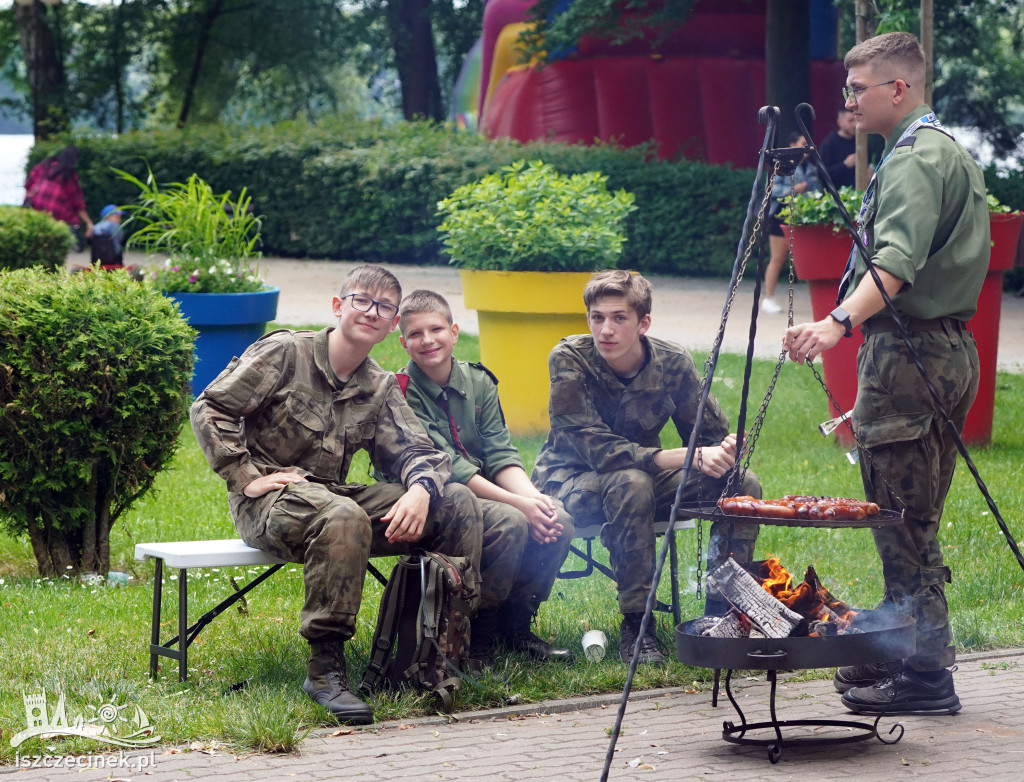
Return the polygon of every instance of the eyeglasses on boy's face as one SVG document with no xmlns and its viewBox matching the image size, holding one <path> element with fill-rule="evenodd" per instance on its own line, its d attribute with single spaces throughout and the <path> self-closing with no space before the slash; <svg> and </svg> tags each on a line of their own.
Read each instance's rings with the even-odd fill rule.
<svg viewBox="0 0 1024 782">
<path fill-rule="evenodd" d="M 378 317 L 387 320 L 394 318 L 398 313 L 398 307 L 391 303 L 383 301 L 377 301 L 364 294 L 358 293 L 351 293 L 341 297 L 342 300 L 347 299 L 351 299 L 351 303 L 354 309 L 361 312 L 368 312 L 375 306 Z"/>
<path fill-rule="evenodd" d="M 884 86 L 894 84 L 898 79 L 894 79 L 889 81 L 862 87 L 854 87 L 844 86 L 842 89 L 842 93 L 845 101 L 852 101 L 857 102 L 860 93 L 868 89 L 879 86 Z M 905 83 L 908 88 L 911 86 L 907 83 Z"/>
</svg>

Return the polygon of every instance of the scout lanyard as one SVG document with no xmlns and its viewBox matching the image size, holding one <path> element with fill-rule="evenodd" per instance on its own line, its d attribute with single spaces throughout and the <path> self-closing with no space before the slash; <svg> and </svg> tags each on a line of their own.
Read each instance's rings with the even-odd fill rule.
<svg viewBox="0 0 1024 782">
<path fill-rule="evenodd" d="M 951 138 L 955 138 L 950 132 L 943 128 L 934 112 L 930 112 L 913 121 L 901 135 L 890 151 L 879 163 L 876 167 L 865 191 L 857 218 L 858 233 L 866 247 L 869 243 L 866 225 L 866 215 L 874 194 L 878 172 L 900 144 L 922 127 L 930 127 L 943 133 Z M 853 247 L 842 276 L 837 295 L 836 303 L 841 305 L 854 273 L 857 256 L 857 248 Z"/>
</svg>

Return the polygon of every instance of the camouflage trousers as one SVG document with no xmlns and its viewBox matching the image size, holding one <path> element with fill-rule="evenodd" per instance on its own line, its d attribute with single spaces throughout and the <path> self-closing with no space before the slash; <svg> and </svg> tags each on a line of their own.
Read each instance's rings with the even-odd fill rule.
<svg viewBox="0 0 1024 782">
<path fill-rule="evenodd" d="M 611 568 L 617 581 L 619 610 L 623 613 L 644 612 L 656 565 L 655 521 L 669 518 L 681 476 L 682 470 L 665 471 L 653 476 L 641 470 L 631 469 L 607 473 L 585 472 L 566 482 L 558 496 L 578 524 L 601 523 L 601 541 L 609 551 Z M 759 528 L 758 524 L 740 524 L 717 522 L 712 525 L 707 555 L 707 570 L 712 569 L 730 556 L 741 563 L 752 559 Z M 725 479 L 715 479 L 702 475 L 697 478 L 695 466 L 683 491 L 682 502 L 692 502 L 698 499 L 717 498 L 726 487 Z M 756 475 L 747 470 L 742 486 L 733 493 L 761 497 L 760 483 Z"/>
<path fill-rule="evenodd" d="M 401 484 L 347 485 L 331 486 L 310 482 L 290 484 L 281 490 L 255 499 L 233 494 L 232 510 L 236 527 L 245 543 L 290 561 L 303 563 L 305 599 L 301 614 L 300 634 L 310 642 L 328 637 L 347 641 L 354 633 L 369 557 L 407 554 L 415 550 L 427 550 L 470 559 L 478 579 L 481 550 L 481 532 L 478 502 L 470 490 L 460 485 L 445 485 L 443 499 L 430 511 L 421 538 L 413 543 L 391 543 L 383 536 L 388 525 L 379 520 L 406 491 Z M 479 580 L 471 585 L 479 593 Z"/>
<path fill-rule="evenodd" d="M 555 543 L 539 544 L 530 535 L 530 526 L 527 517 L 515 507 L 501 502 L 479 499 L 483 521 L 483 547 L 481 557 L 481 609 L 495 608 L 504 603 L 528 608 L 531 614 L 536 612 L 540 604 L 548 598 L 560 568 L 568 553 L 574 530 L 572 518 L 559 506 L 558 521 L 564 528 L 562 535 Z"/>
<path fill-rule="evenodd" d="M 956 464 L 957 446 L 898 333 L 884 332 L 869 333 L 858 355 L 858 395 L 853 413 L 862 447 L 860 463 L 866 498 L 889 510 L 905 509 L 903 525 L 872 530 L 882 564 L 885 589 L 881 606 L 916 618 L 916 654 L 906 661 L 917 670 L 932 671 L 952 665 L 955 659 L 944 586 L 951 581 L 951 570 L 944 564 L 938 534 L 944 504 Z M 943 330 L 914 332 L 912 338 L 926 370 L 954 424 L 961 430 L 977 392 L 979 367 L 975 340 L 954 320 Z"/>
</svg>

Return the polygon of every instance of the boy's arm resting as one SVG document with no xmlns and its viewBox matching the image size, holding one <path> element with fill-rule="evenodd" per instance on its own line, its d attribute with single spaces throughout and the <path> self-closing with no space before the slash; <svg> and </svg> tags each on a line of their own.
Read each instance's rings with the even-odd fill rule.
<svg viewBox="0 0 1024 782">
<path fill-rule="evenodd" d="M 491 481 L 498 482 L 495 477 L 509 466 L 518 467 L 528 484 L 520 454 L 511 441 L 511 437 L 501 409 L 497 385 L 488 377 L 483 377 L 477 385 L 476 399 L 480 405 L 479 423 L 475 424 L 482 449 L 483 473 Z"/>
<path fill-rule="evenodd" d="M 373 446 L 372 461 L 381 472 L 396 479 L 410 489 L 419 479 L 426 478 L 434 485 L 437 495 L 441 494 L 444 485 L 451 477 L 451 457 L 436 447 L 402 393 L 392 374 L 385 399 L 378 411 Z"/>
<path fill-rule="evenodd" d="M 242 492 L 249 483 L 261 477 L 261 472 L 253 465 L 246 438 L 245 417 L 256 411 L 274 389 L 281 375 L 283 356 L 272 341 L 264 339 L 248 349 L 241 358 L 237 358 L 197 397 L 190 410 L 190 421 L 197 440 L 212 469 L 226 481 L 229 491 Z"/>
</svg>

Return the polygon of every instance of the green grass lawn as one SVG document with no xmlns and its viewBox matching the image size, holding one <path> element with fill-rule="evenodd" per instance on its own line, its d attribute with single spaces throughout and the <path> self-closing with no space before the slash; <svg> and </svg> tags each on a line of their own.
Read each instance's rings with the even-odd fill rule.
<svg viewBox="0 0 1024 782">
<path fill-rule="evenodd" d="M 177 662 L 163 659 L 160 680 L 147 679 L 153 564 L 132 561 L 135 542 L 234 537 L 224 484 L 208 467 L 188 429 L 172 466 L 158 477 L 155 488 L 114 529 L 111 540 L 113 566 L 134 575 L 128 587 L 88 586 L 69 579 L 39 579 L 28 541 L 0 535 L 0 734 L 0 763 L 13 763 L 16 754 L 5 737 L 25 727 L 23 692 L 65 693 L 69 718 L 105 703 L 140 705 L 165 742 L 195 742 L 266 751 L 291 750 L 308 729 L 331 721 L 301 690 L 307 646 L 297 633 L 303 591 L 300 567 L 288 566 L 249 595 L 245 610 L 230 609 L 205 629 L 190 649 L 190 679 L 183 685 L 176 681 Z M 948 592 L 956 644 L 962 651 L 1024 645 L 1024 620 L 1017 608 L 1024 579 L 969 473 L 961 464 L 954 479 L 943 522 L 942 545 L 955 579 Z M 465 688 L 456 700 L 459 711 L 502 704 L 513 693 L 522 702 L 622 690 L 627 669 L 617 661 L 618 623 L 614 584 L 598 574 L 585 579 L 557 581 L 552 597 L 541 609 L 537 631 L 561 645 L 577 648 L 584 630 L 599 627 L 610 636 L 609 655 L 600 663 L 536 664 L 517 654 L 500 656 L 498 671 L 482 680 L 482 689 Z M 807 368 L 788 363 L 783 369 L 751 461 L 768 497 L 794 493 L 862 496 L 859 474 L 836 444 L 818 433 L 817 424 L 828 417 L 824 393 Z M 764 527 L 758 542 L 758 556 L 777 555 L 794 574 L 813 564 L 831 592 L 850 604 L 869 608 L 881 597 L 881 571 L 869 531 Z M 1021 486 L 1024 480 L 1024 375 L 999 374 L 992 447 L 973 449 L 972 456 L 1015 537 L 1023 537 Z M 261 569 L 195 570 L 189 580 L 194 616 L 213 605 Z M 381 587 L 368 578 L 355 641 L 348 645 L 350 673 L 356 682 L 364 669 Z M 696 616 L 702 608 L 695 595 L 696 535 L 692 530 L 678 533 L 683 615 Z M 711 672 L 671 662 L 659 670 L 640 666 L 633 687 L 703 684 Z M 741 356 L 722 356 L 713 387 L 733 422 L 738 412 L 743 366 Z M 405 693 L 384 699 L 376 711 L 378 719 L 415 717 L 433 712 L 433 701 L 419 694 Z M 93 740 L 30 740 L 17 749 L 23 754 L 93 752 Z M 175 576 L 165 571 L 164 639 L 176 633 Z M 774 367 L 769 361 L 754 366 L 752 412 L 756 412 Z M 394 335 L 374 352 L 384 366 L 397 370 L 405 357 Z M 543 438 L 515 438 L 530 470 Z M 471 335 L 460 335 L 460 358 L 477 359 L 479 346 Z M 670 618 L 659 615 L 659 635 L 666 648 L 675 650 Z M 366 458 L 355 463 L 351 480 L 368 479 Z M 659 595 L 669 601 L 668 574 L 664 574 Z M 675 433 L 666 431 L 665 446 L 679 445 Z"/>
</svg>

